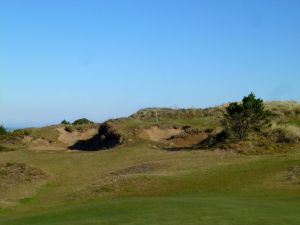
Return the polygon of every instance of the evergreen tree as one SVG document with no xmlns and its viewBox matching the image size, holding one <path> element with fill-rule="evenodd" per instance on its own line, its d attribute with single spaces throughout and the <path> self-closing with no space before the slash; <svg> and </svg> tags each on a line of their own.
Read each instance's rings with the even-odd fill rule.
<svg viewBox="0 0 300 225">
<path fill-rule="evenodd" d="M 259 131 L 263 128 L 269 125 L 269 121 L 270 111 L 265 110 L 263 100 L 255 97 L 256 96 L 252 93 L 245 97 L 244 96 L 242 103 L 238 103 L 236 102 L 228 104 L 230 105 L 226 108 L 226 112 L 224 116 L 223 124 L 226 131 L 230 137 L 235 138 L 241 140 L 245 139 L 249 133 L 249 132 L 254 131 Z"/>
</svg>

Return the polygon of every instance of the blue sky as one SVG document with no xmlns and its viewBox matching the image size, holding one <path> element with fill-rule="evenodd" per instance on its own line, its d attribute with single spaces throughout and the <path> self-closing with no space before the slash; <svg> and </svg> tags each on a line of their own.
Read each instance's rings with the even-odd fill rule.
<svg viewBox="0 0 300 225">
<path fill-rule="evenodd" d="M 205 107 L 238 100 L 252 91 L 265 100 L 288 99 L 300 100 L 300 0 L 253 0 L 249 1 L 183 0 L 104 0 L 51 0 L 47 1 L 19 0 L 0 0 L 0 122 L 6 126 L 40 126 L 59 122 L 64 119 L 71 120 L 84 117 L 100 122 L 108 118 L 126 116 L 143 107 L 161 106 L 170 107 Z"/>
</svg>

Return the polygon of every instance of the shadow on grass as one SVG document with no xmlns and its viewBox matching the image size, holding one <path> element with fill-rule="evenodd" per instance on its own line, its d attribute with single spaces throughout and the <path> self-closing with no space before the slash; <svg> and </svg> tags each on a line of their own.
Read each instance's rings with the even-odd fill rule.
<svg viewBox="0 0 300 225">
<path fill-rule="evenodd" d="M 74 145 L 67 147 L 71 150 L 91 151 L 95 151 L 103 149 L 106 149 L 100 141 L 99 135 L 98 134 L 93 137 L 87 140 L 81 140 L 77 141 Z"/>
<path fill-rule="evenodd" d="M 103 139 L 101 139 L 99 134 L 96 134 L 95 136 L 87 140 L 81 140 L 77 141 L 74 145 L 67 147 L 71 150 L 91 151 L 96 151 L 110 149 L 115 147 L 120 144 L 116 139 L 110 137 Z"/>
</svg>

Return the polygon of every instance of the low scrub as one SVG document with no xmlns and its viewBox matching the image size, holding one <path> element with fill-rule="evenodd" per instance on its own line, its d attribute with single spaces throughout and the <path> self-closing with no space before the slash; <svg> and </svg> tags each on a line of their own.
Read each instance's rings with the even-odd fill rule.
<svg viewBox="0 0 300 225">
<path fill-rule="evenodd" d="M 228 138 L 227 133 L 223 131 L 209 135 L 209 137 L 200 143 L 197 147 L 204 149 L 222 149 L 228 151 L 234 151 L 241 154 L 251 155 L 264 154 L 285 153 L 291 150 L 294 146 L 300 142 L 300 129 L 297 127 L 289 125 L 288 126 L 278 125 L 273 125 L 272 127 L 265 130 L 261 132 L 253 132 L 248 135 L 247 139 L 243 140 L 235 140 Z"/>
<path fill-rule="evenodd" d="M 271 111 L 272 115 L 279 118 L 283 119 L 286 117 L 296 117 L 300 115 L 300 105 L 298 102 L 294 101 L 272 101 L 274 102 L 269 102 L 266 104 L 266 108 Z"/>
<path fill-rule="evenodd" d="M 28 129 L 16 129 L 18 130 L 14 130 L 11 134 L 13 136 L 17 136 L 21 137 L 24 136 L 28 136 L 32 134 L 32 130 Z"/>
<path fill-rule="evenodd" d="M 75 130 L 76 129 L 72 126 L 67 126 L 63 129 L 66 131 L 70 133 L 74 132 Z"/>
<path fill-rule="evenodd" d="M 298 143 L 300 140 L 300 130 L 298 127 L 290 125 L 286 126 L 282 126 L 276 125 L 274 126 L 266 132 L 266 137 L 275 142 L 280 143 Z"/>
<path fill-rule="evenodd" d="M 15 163 L 9 162 L 4 164 L 0 164 L 0 177 L 2 184 L 1 188 L 7 184 L 9 186 L 13 183 L 27 182 L 31 182 L 39 180 L 43 180 L 49 178 L 49 177 L 50 176 L 40 169 L 29 166 L 23 163 Z"/>
<path fill-rule="evenodd" d="M 204 115 L 204 110 L 200 109 L 181 109 L 163 108 L 147 108 L 139 111 L 131 116 L 132 118 L 144 120 L 154 120 L 152 121 L 166 119 L 166 118 L 171 119 L 179 119 L 179 118 L 183 119 L 183 118 L 187 119 L 192 118 L 197 116 L 200 117 Z"/>
<path fill-rule="evenodd" d="M 88 124 L 74 125 L 69 125 L 64 128 L 66 132 L 72 133 L 76 131 L 80 133 L 83 133 L 91 129 L 99 128 L 98 127 L 98 125 L 93 123 L 92 124 Z"/>
</svg>

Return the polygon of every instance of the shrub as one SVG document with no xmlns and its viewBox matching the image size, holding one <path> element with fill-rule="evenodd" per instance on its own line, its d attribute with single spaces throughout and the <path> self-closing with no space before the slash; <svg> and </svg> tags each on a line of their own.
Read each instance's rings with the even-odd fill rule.
<svg viewBox="0 0 300 225">
<path fill-rule="evenodd" d="M 70 133 L 71 133 L 75 130 L 74 127 L 70 126 L 66 126 L 65 129 L 65 131 L 69 132 Z"/>
<path fill-rule="evenodd" d="M 95 123 L 85 118 L 80 118 L 82 119 L 75 120 L 73 123 L 73 125 L 77 125 L 88 124 L 93 124 Z"/>
<path fill-rule="evenodd" d="M 69 125 L 71 123 L 69 122 L 65 120 L 64 120 L 60 123 L 63 125 Z"/>
<path fill-rule="evenodd" d="M 199 147 L 206 148 L 215 147 L 221 144 L 225 143 L 228 137 L 228 133 L 227 132 L 223 130 L 223 131 L 213 134 L 211 134 L 204 140 L 199 144 Z"/>
<path fill-rule="evenodd" d="M 246 138 L 250 131 L 258 131 L 260 130 L 269 124 L 269 120 L 270 112 L 264 109 L 264 104 L 262 99 L 256 98 L 254 94 L 252 93 L 247 96 L 243 98 L 242 103 L 236 103 L 238 102 L 230 103 L 226 110 L 222 123 L 226 132 L 227 132 L 230 137 L 235 138 L 242 140 Z"/>
<path fill-rule="evenodd" d="M 0 125 L 0 135 L 5 135 L 7 133 L 7 129 L 2 125 Z"/>
</svg>

